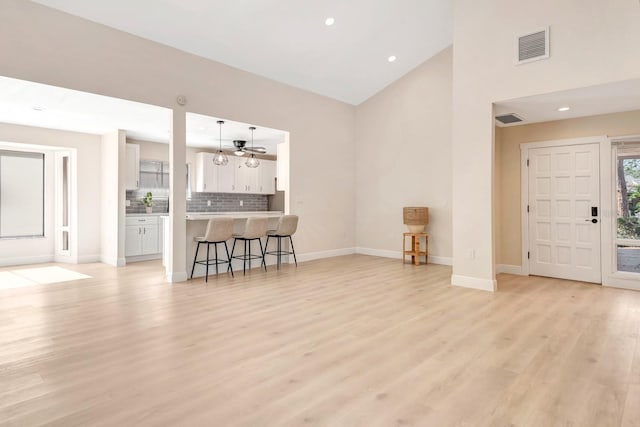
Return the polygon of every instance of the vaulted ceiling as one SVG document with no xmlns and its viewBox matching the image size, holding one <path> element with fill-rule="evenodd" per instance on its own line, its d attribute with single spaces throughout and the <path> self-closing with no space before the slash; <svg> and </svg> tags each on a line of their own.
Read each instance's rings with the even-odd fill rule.
<svg viewBox="0 0 640 427">
<path fill-rule="evenodd" d="M 359 104 L 452 43 L 452 0 L 134 0 L 34 0 L 38 3 L 148 39 L 158 42 L 281 82 L 355 105 Z M 334 18 L 332 26 L 325 24 L 326 18 Z M 390 56 L 395 56 L 396 61 L 388 62 Z"/>
</svg>

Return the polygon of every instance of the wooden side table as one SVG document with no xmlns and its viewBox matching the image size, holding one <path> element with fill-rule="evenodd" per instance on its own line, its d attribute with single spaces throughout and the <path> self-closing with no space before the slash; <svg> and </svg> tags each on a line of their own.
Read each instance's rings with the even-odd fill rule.
<svg viewBox="0 0 640 427">
<path fill-rule="evenodd" d="M 411 263 L 416 265 L 420 265 L 420 258 L 422 255 L 425 259 L 425 264 L 429 263 L 428 262 L 428 242 L 429 234 L 422 232 L 423 233 L 418 233 L 405 232 L 403 235 L 403 263 L 406 263 L 406 256 L 411 256 Z M 411 236 L 411 246 L 409 250 L 407 250 L 406 245 L 406 238 Z M 421 239 L 424 237 L 425 243 L 425 248 L 423 252 L 421 249 Z"/>
</svg>

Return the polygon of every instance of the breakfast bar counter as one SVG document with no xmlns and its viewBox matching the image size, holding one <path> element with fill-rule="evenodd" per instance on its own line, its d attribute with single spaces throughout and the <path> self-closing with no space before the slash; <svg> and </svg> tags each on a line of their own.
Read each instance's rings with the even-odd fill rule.
<svg viewBox="0 0 640 427">
<path fill-rule="evenodd" d="M 197 237 L 204 236 L 209 219 L 217 217 L 232 217 L 234 220 L 234 233 L 241 233 L 244 229 L 247 218 L 256 216 L 268 218 L 268 229 L 276 229 L 279 220 L 284 213 L 280 211 L 248 211 L 246 212 L 188 212 L 186 216 L 187 221 L 186 226 L 186 272 L 191 272 L 196 245 L 193 238 Z M 169 217 L 166 215 L 161 217 L 163 222 L 164 236 L 169 236 Z M 167 246 L 169 238 L 165 238 L 163 244 L 163 265 L 167 266 L 165 257 L 169 254 Z M 196 265 L 194 277 L 202 277 L 205 273 L 205 269 L 203 265 Z M 233 260 L 233 269 L 242 269 L 242 262 L 238 260 Z M 268 266 L 276 263 L 275 257 L 267 257 L 266 261 Z M 227 242 L 230 253 L 233 245 L 233 238 Z M 256 261 L 253 267 L 259 267 L 260 262 Z M 263 239 L 263 246 L 265 243 L 265 239 Z"/>
</svg>

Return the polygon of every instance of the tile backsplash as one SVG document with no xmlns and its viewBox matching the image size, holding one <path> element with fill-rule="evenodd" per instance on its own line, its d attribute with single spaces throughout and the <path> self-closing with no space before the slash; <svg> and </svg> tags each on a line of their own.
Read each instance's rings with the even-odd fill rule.
<svg viewBox="0 0 640 427">
<path fill-rule="evenodd" d="M 256 194 L 214 193 L 201 193 L 193 192 L 191 199 L 187 199 L 187 212 L 221 212 L 230 211 L 234 212 L 238 211 L 265 211 L 269 210 L 269 196 Z M 130 202 L 130 206 L 126 207 L 126 214 L 141 213 L 145 213 L 145 207 L 142 201 L 147 191 L 151 191 L 153 195 L 153 213 L 164 213 L 168 212 L 168 189 L 156 189 L 150 190 L 143 189 L 135 190 L 127 190 L 126 197 Z M 207 206 L 207 201 L 211 201 L 211 206 Z M 240 201 L 244 203 L 240 207 Z"/>
</svg>

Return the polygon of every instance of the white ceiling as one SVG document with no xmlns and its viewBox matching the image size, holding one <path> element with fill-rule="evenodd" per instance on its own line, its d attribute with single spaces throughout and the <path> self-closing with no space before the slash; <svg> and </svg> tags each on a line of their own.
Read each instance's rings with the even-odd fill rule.
<svg viewBox="0 0 640 427">
<path fill-rule="evenodd" d="M 452 43 L 453 0 L 144 0 L 33 0 L 38 3 L 238 68 L 288 84 L 352 104 L 357 105 Z M 335 17 L 335 24 L 329 28 L 324 24 L 326 17 Z M 398 58 L 391 64 L 386 60 L 391 54 Z"/>
<path fill-rule="evenodd" d="M 640 79 L 575 89 L 521 98 L 495 103 L 495 115 L 514 113 L 521 117 L 525 121 L 517 123 L 506 125 L 496 121 L 497 126 L 503 127 L 589 116 L 636 110 L 640 110 Z M 561 107 L 570 107 L 569 111 L 561 112 L 557 110 Z"/>
<path fill-rule="evenodd" d="M 171 118 L 170 110 L 161 107 L 20 80 L 0 76 L 0 122 L 102 135 L 117 129 L 125 130 L 128 137 L 142 140 L 169 143 L 169 122 Z M 218 131 L 217 118 L 187 113 L 187 145 L 191 147 L 204 148 L 214 148 L 218 146 Z M 276 154 L 276 144 L 284 142 L 286 132 L 257 126 L 255 133 L 255 145 L 266 146 L 268 154 Z M 244 139 L 250 142 L 249 124 L 231 121 L 226 121 L 222 129 L 223 143 L 231 144 L 233 139 Z"/>
<path fill-rule="evenodd" d="M 233 140 L 243 140 L 247 141 L 246 147 L 251 147 L 251 132 L 248 128 L 253 125 L 246 123 L 234 121 L 191 113 L 187 113 L 187 145 L 192 147 L 203 148 L 219 148 L 220 129 L 217 120 L 223 120 L 226 122 L 222 126 L 222 148 L 235 151 L 233 144 Z M 277 155 L 277 144 L 285 142 L 287 132 L 270 128 L 256 126 L 254 133 L 254 145 L 265 147 L 267 150 L 266 154 Z"/>
</svg>

